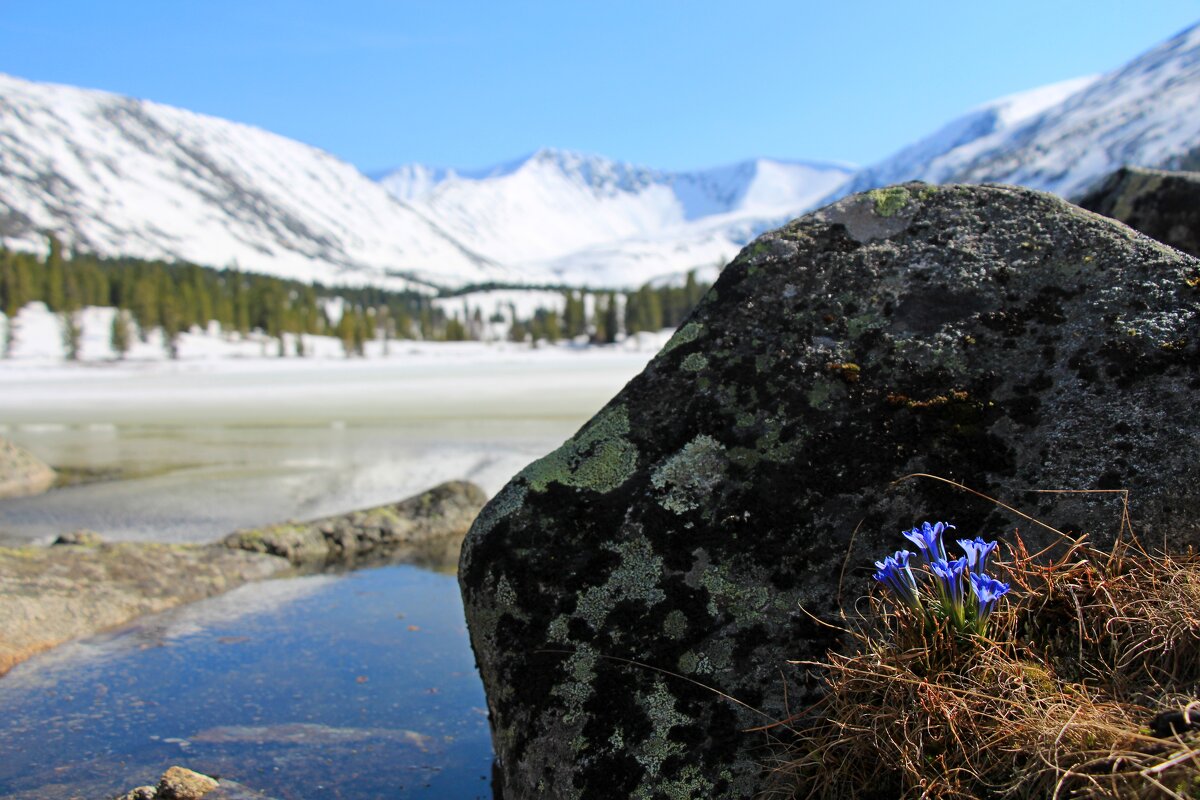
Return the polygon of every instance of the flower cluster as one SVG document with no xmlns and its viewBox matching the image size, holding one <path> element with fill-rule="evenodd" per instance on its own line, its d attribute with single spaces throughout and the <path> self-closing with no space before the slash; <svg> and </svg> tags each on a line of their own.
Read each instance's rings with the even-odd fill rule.
<svg viewBox="0 0 1200 800">
<path fill-rule="evenodd" d="M 901 550 L 875 563 L 877 570 L 873 577 L 889 588 L 901 603 L 914 609 L 932 621 L 946 618 L 957 630 L 983 635 L 987 619 L 999 598 L 1009 591 L 1010 585 L 986 575 L 987 559 L 997 547 L 997 541 L 986 542 L 980 537 L 970 540 L 956 540 L 964 555 L 953 560 L 948 556 L 943 539 L 944 532 L 955 527 L 943 522 L 933 523 L 925 522 L 902 534 L 916 546 L 924 562 L 928 578 L 920 586 L 909 563 L 914 554 L 909 550 Z"/>
</svg>

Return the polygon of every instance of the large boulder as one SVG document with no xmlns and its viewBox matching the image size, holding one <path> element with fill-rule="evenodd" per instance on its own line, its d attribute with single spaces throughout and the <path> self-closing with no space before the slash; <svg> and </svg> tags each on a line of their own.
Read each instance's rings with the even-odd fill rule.
<svg viewBox="0 0 1200 800">
<path fill-rule="evenodd" d="M 5 439 L 0 438 L 0 498 L 28 496 L 42 493 L 53 486 L 56 478 L 56 472 L 26 450 Z"/>
<path fill-rule="evenodd" d="M 1194 256 L 1200 256 L 1200 172 L 1172 172 L 1134 167 L 1125 167 L 1111 174 L 1079 201 L 1079 205 L 1087 209 L 1118 220 L 1151 237 Z"/>
<path fill-rule="evenodd" d="M 757 239 L 731 263 L 691 317 L 650 364 L 563 446 L 519 473 L 485 508 L 465 541 L 459 572 L 471 637 L 487 695 L 505 798 L 752 798 L 765 787 L 769 734 L 746 731 L 807 707 L 819 690 L 816 678 L 787 660 L 821 658 L 838 634 L 822 623 L 869 589 L 871 561 L 904 544 L 897 532 L 927 518 L 954 521 L 960 534 L 1011 537 L 1015 525 L 1032 548 L 1053 542 L 1057 536 L 949 483 L 906 475 L 931 473 L 998 497 L 1064 531 L 1087 532 L 1104 545 L 1120 530 L 1122 494 L 1041 494 L 1046 489 L 1126 489 L 1137 530 L 1149 546 L 1200 543 L 1200 262 L 1050 195 L 1010 187 L 909 184 L 850 197 Z"/>
</svg>

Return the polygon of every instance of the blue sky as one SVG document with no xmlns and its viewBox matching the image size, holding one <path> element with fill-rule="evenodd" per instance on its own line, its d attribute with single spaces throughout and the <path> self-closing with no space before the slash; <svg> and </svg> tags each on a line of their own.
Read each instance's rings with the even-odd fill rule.
<svg viewBox="0 0 1200 800">
<path fill-rule="evenodd" d="M 315 2 L 62 0 L 0 0 L 0 70 L 20 77 L 104 89 L 250 123 L 323 148 L 369 172 L 412 161 L 470 168 L 513 159 L 542 146 L 565 147 L 667 169 L 711 166 L 757 155 L 871 163 L 973 106 L 1005 94 L 1115 67 L 1200 19 L 1200 1 L 1024 0 L 990 3 L 958 0 L 735 2 L 627 0 L 539 2 L 416 0 Z"/>
</svg>

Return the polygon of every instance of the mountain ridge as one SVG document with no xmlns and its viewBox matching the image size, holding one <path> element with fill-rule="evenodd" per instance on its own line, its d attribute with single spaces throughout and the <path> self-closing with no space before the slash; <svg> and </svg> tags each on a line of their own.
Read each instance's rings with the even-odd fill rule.
<svg viewBox="0 0 1200 800">
<path fill-rule="evenodd" d="M 932 182 L 1011 182 L 1072 196 L 1124 163 L 1173 169 L 1200 161 L 1200 25 L 1192 26 L 1109 73 L 1052 84 L 987 102 L 873 165 L 855 171 L 843 163 L 758 157 L 698 170 L 664 170 L 564 149 L 543 147 L 523 157 L 480 168 L 464 169 L 409 164 L 368 177 L 329 153 L 255 127 L 107 92 L 0 76 L 0 244 L 21 249 L 42 249 L 47 234 L 100 255 L 184 260 L 211 266 L 230 266 L 307 281 L 423 290 L 491 284 L 629 288 L 696 268 L 713 273 L 756 235 L 851 192 L 914 179 Z"/>
</svg>

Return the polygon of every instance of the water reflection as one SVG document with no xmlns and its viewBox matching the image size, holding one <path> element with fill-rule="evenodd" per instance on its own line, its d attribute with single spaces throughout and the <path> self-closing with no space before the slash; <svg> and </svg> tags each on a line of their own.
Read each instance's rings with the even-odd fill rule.
<svg viewBox="0 0 1200 800">
<path fill-rule="evenodd" d="M 319 575 L 253 584 L 220 597 L 149 618 L 119 632 L 64 647 L 16 667 L 0 684 L 0 794 L 12 798 L 78 797 L 104 798 L 139 784 L 151 783 L 173 763 L 230 779 L 280 798 L 490 798 L 491 751 L 482 688 L 471 658 L 455 578 L 410 566 L 386 566 L 337 576 Z"/>
</svg>

